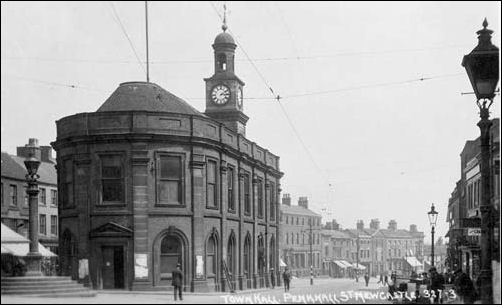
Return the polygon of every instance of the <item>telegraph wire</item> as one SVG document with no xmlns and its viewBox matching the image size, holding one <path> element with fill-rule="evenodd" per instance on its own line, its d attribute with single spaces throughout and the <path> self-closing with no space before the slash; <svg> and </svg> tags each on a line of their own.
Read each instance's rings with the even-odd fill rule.
<svg viewBox="0 0 502 305">
<path fill-rule="evenodd" d="M 79 85 L 64 83 L 55 82 L 36 79 L 17 76 L 11 75 L 6 75 L 5 77 L 9 78 L 13 78 L 25 81 L 43 84 L 49 85 L 51 86 L 64 87 L 72 89 L 79 89 L 91 91 L 102 92 L 107 92 L 107 91 L 100 89 L 89 87 Z"/>
<path fill-rule="evenodd" d="M 261 72 L 259 70 L 253 61 L 247 53 L 243 47 L 236 38 L 236 36 L 229 30 L 227 31 L 232 35 L 244 54 L 264 83 L 272 95 L 277 101 L 279 103 L 280 107 L 284 114 L 295 135 L 299 141 L 309 157 L 311 161 L 320 173 L 322 173 L 329 185 L 329 181 L 326 175 L 320 168 L 315 161 L 312 155 L 308 149 L 305 143 L 300 136 L 293 123 L 287 112 L 281 102 L 281 96 L 275 93 L 272 87 Z M 210 0 L 210 3 L 217 15 L 223 20 L 221 15 L 216 8 L 214 4 Z"/>
<path fill-rule="evenodd" d="M 109 3 L 114 15 L 116 21 L 119 25 L 123 33 L 126 37 L 132 50 L 133 50 L 135 56 L 139 64 L 142 68 L 145 73 L 146 73 L 145 67 L 144 66 L 138 55 L 134 46 L 124 26 L 121 21 L 119 16 L 112 1 L 109 2 Z"/>
<path fill-rule="evenodd" d="M 339 53 L 320 55 L 293 56 L 273 57 L 253 58 L 253 61 L 258 62 L 285 61 L 298 60 L 296 61 L 334 58 L 342 56 L 368 55 L 393 53 L 416 52 L 423 51 L 438 50 L 461 47 L 461 45 L 456 46 L 449 46 L 425 48 L 409 49 L 382 50 L 370 51 L 339 52 Z M 138 61 L 122 60 L 100 59 L 60 59 L 54 58 L 28 57 L 13 56 L 9 57 L 4 57 L 1 59 L 14 60 L 31 60 L 40 61 L 65 62 L 101 63 L 106 64 L 134 64 Z M 169 64 L 203 64 L 212 62 L 212 59 L 181 59 L 179 60 L 166 60 L 150 61 L 150 64 L 160 65 Z M 235 59 L 235 61 L 247 61 L 247 59 Z"/>
</svg>

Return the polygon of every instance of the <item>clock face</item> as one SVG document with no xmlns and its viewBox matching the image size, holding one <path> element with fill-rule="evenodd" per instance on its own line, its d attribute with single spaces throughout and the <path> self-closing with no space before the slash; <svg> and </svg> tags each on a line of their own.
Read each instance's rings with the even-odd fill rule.
<svg viewBox="0 0 502 305">
<path fill-rule="evenodd" d="M 224 104 L 229 100 L 230 94 L 230 89 L 224 85 L 218 85 L 213 88 L 211 95 L 213 102 L 220 105 Z"/>
<path fill-rule="evenodd" d="M 243 95 L 242 88 L 239 88 L 237 92 L 237 99 L 238 107 L 241 108 L 242 108 L 243 104 Z"/>
</svg>

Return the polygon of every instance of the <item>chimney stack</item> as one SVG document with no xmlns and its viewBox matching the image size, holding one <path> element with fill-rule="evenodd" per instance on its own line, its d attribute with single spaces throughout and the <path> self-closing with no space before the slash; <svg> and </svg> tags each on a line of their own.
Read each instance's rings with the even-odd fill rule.
<svg viewBox="0 0 502 305">
<path fill-rule="evenodd" d="M 370 229 L 379 230 L 380 223 L 379 219 L 372 219 L 370 223 Z"/>
<path fill-rule="evenodd" d="M 284 205 L 291 206 L 291 201 L 290 194 L 285 193 L 283 196 L 282 200 L 282 204 Z"/>
<path fill-rule="evenodd" d="M 390 220 L 392 221 L 389 221 L 388 229 L 391 230 L 396 231 L 397 229 L 397 222 L 394 220 Z"/>
<path fill-rule="evenodd" d="M 308 209 L 308 197 L 299 197 L 298 204 L 298 206 L 300 206 L 306 209 Z"/>
<path fill-rule="evenodd" d="M 32 156 L 32 155 L 40 161 L 42 161 L 41 152 L 41 150 L 38 144 L 38 139 L 34 138 L 29 138 L 29 143 L 24 145 L 26 146 L 17 147 L 17 156 L 19 157 L 28 158 Z"/>
<path fill-rule="evenodd" d="M 410 224 L 410 232 L 415 233 L 417 232 L 417 226 L 416 224 L 412 224 L 411 226 Z"/>
<path fill-rule="evenodd" d="M 364 224 L 363 220 L 359 220 L 357 223 L 357 230 L 361 231 L 362 230 L 364 229 Z"/>
<path fill-rule="evenodd" d="M 52 147 L 50 146 L 42 146 L 40 147 L 41 151 L 41 161 L 44 162 L 56 163 L 54 158 L 52 156 Z"/>
<path fill-rule="evenodd" d="M 332 226 L 333 230 L 340 230 L 340 226 L 337 222 L 336 220 L 332 220 Z"/>
</svg>

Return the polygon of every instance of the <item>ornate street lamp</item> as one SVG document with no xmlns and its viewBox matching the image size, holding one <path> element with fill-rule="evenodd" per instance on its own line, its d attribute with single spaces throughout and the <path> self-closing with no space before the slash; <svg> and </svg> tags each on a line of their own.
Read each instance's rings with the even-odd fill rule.
<svg viewBox="0 0 502 305">
<path fill-rule="evenodd" d="M 30 252 L 26 255 L 27 267 L 27 276 L 42 276 L 41 267 L 41 254 L 39 253 L 38 230 L 38 195 L 39 191 L 38 186 L 38 181 L 39 176 L 37 172 L 41 162 L 38 160 L 31 154 L 29 158 L 23 162 L 27 170 L 26 180 L 28 184 L 27 193 L 29 197 L 29 231 L 30 247 L 29 245 Z"/>
<path fill-rule="evenodd" d="M 434 204 L 432 204 L 431 209 L 428 213 L 429 223 L 430 221 L 432 239 L 431 252 L 431 267 L 434 267 L 434 259 L 435 261 L 434 254 L 434 237 L 436 222 L 437 222 L 438 212 L 436 211 L 435 210 Z"/>
<path fill-rule="evenodd" d="M 480 164 L 481 180 L 481 202 L 480 206 L 481 216 L 481 269 L 479 277 L 481 284 L 481 295 L 483 304 L 493 304 L 492 274 L 491 266 L 492 260 L 492 237 L 493 233 L 492 212 L 493 207 L 490 201 L 491 192 L 490 189 L 490 167 L 489 163 L 490 153 L 490 130 L 492 123 L 489 119 L 489 109 L 492 104 L 495 93 L 495 89 L 499 80 L 499 49 L 491 43 L 491 38 L 492 30 L 487 29 L 488 23 L 486 18 L 483 23 L 483 29 L 478 31 L 478 45 L 474 48 L 472 52 L 464 56 L 462 64 L 465 68 L 477 99 L 477 104 L 480 110 L 480 116 L 481 120 L 477 124 L 481 132 L 480 140 L 481 156 Z"/>
</svg>

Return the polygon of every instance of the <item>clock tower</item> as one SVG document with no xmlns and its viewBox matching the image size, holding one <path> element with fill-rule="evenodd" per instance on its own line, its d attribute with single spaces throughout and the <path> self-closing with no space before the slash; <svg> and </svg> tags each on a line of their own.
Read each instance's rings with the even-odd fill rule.
<svg viewBox="0 0 502 305">
<path fill-rule="evenodd" d="M 223 27 L 222 25 L 223 32 L 217 35 L 212 46 L 214 50 L 214 74 L 209 78 L 205 78 L 206 86 L 206 115 L 222 123 L 228 128 L 236 132 L 245 136 L 245 126 L 249 118 L 243 112 L 243 90 L 244 82 L 237 77 L 234 72 L 234 62 L 236 45 L 232 36 L 227 32 L 226 19 L 224 16 Z"/>
</svg>

